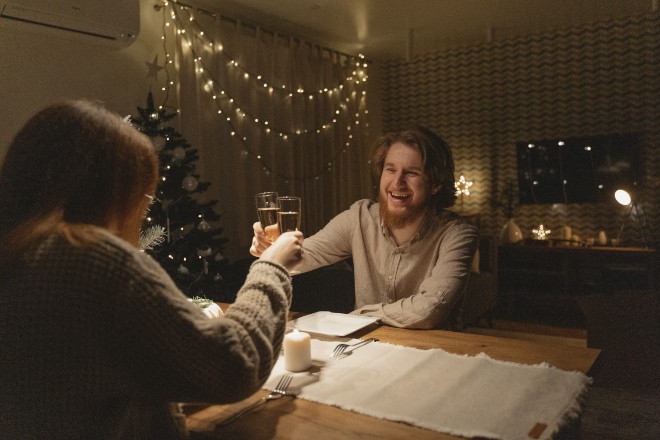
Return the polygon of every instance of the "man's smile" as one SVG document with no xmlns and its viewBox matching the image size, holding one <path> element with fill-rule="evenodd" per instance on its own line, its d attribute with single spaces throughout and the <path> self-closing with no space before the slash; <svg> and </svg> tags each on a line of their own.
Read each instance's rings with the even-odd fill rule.
<svg viewBox="0 0 660 440">
<path fill-rule="evenodd" d="M 413 196 L 411 193 L 399 192 L 394 192 L 390 191 L 389 194 L 392 199 L 399 201 L 403 201 Z"/>
</svg>

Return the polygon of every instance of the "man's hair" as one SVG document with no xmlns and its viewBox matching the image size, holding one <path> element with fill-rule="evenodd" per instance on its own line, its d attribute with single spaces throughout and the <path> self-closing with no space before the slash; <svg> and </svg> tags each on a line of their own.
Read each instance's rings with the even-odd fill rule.
<svg viewBox="0 0 660 440">
<path fill-rule="evenodd" d="M 429 206 L 438 212 L 443 208 L 447 208 L 453 206 L 457 197 L 455 188 L 454 165 L 451 148 L 441 137 L 425 127 L 417 126 L 403 131 L 384 134 L 375 141 L 372 147 L 371 164 L 374 175 L 379 179 L 383 171 L 385 158 L 390 147 L 396 143 L 402 143 L 416 149 L 420 152 L 425 180 L 433 187 L 438 186 L 440 190 L 429 199 Z"/>
<path fill-rule="evenodd" d="M 0 245 L 6 247 L 0 252 L 2 259 L 19 252 L 40 236 L 58 231 L 70 238 L 84 238 L 86 229 L 79 225 L 107 226 L 110 219 L 127 217 L 146 194 L 155 189 L 158 176 L 158 160 L 150 140 L 118 116 L 94 102 L 80 100 L 53 104 L 34 115 L 17 134 L 10 146 L 0 171 Z"/>
</svg>

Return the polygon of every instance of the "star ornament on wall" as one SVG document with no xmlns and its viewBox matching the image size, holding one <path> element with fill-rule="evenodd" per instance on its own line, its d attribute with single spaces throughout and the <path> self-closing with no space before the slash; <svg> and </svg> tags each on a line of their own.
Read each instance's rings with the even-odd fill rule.
<svg viewBox="0 0 660 440">
<path fill-rule="evenodd" d="M 533 235 L 535 240 L 544 240 L 550 235 L 552 231 L 548 229 L 545 229 L 544 225 L 540 224 L 537 228 L 532 230 Z"/>
<path fill-rule="evenodd" d="M 160 66 L 158 63 L 158 55 L 156 55 L 151 63 L 149 62 L 145 62 L 146 65 L 148 70 L 147 77 L 147 79 L 156 79 L 159 72 L 163 69 L 164 69 L 164 66 Z"/>
</svg>

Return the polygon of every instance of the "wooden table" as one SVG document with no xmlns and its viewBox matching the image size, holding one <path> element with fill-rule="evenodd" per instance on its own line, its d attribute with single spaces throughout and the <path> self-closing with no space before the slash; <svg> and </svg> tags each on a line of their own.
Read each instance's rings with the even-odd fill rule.
<svg viewBox="0 0 660 440">
<path fill-rule="evenodd" d="M 192 431 L 203 432 L 211 438 L 238 439 L 299 439 L 303 440 L 340 439 L 455 439 L 459 437 L 420 428 L 401 423 L 384 420 L 305 400 L 286 397 L 272 401 L 225 427 L 215 427 L 216 424 L 252 402 L 267 394 L 266 390 L 260 390 L 248 399 L 231 405 L 192 406 L 185 408 L 188 428 Z M 545 362 L 565 370 L 576 370 L 587 374 L 601 351 L 597 349 L 581 347 L 547 345 L 529 341 L 438 330 L 411 330 L 375 325 L 350 336 L 362 338 L 374 337 L 383 342 L 409 346 L 422 349 L 441 348 L 451 353 L 474 355 L 483 352 L 495 359 L 530 364 Z M 224 311 L 228 305 L 221 304 Z"/>
</svg>

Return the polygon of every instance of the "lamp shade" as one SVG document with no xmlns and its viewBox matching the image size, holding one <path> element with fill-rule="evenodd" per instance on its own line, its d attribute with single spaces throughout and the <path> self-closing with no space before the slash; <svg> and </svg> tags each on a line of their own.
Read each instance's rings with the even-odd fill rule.
<svg viewBox="0 0 660 440">
<path fill-rule="evenodd" d="M 617 189 L 619 190 L 616 190 L 614 195 L 617 202 L 621 204 L 622 205 L 627 206 L 631 204 L 632 200 L 630 194 L 626 191 L 622 189 Z"/>
</svg>

